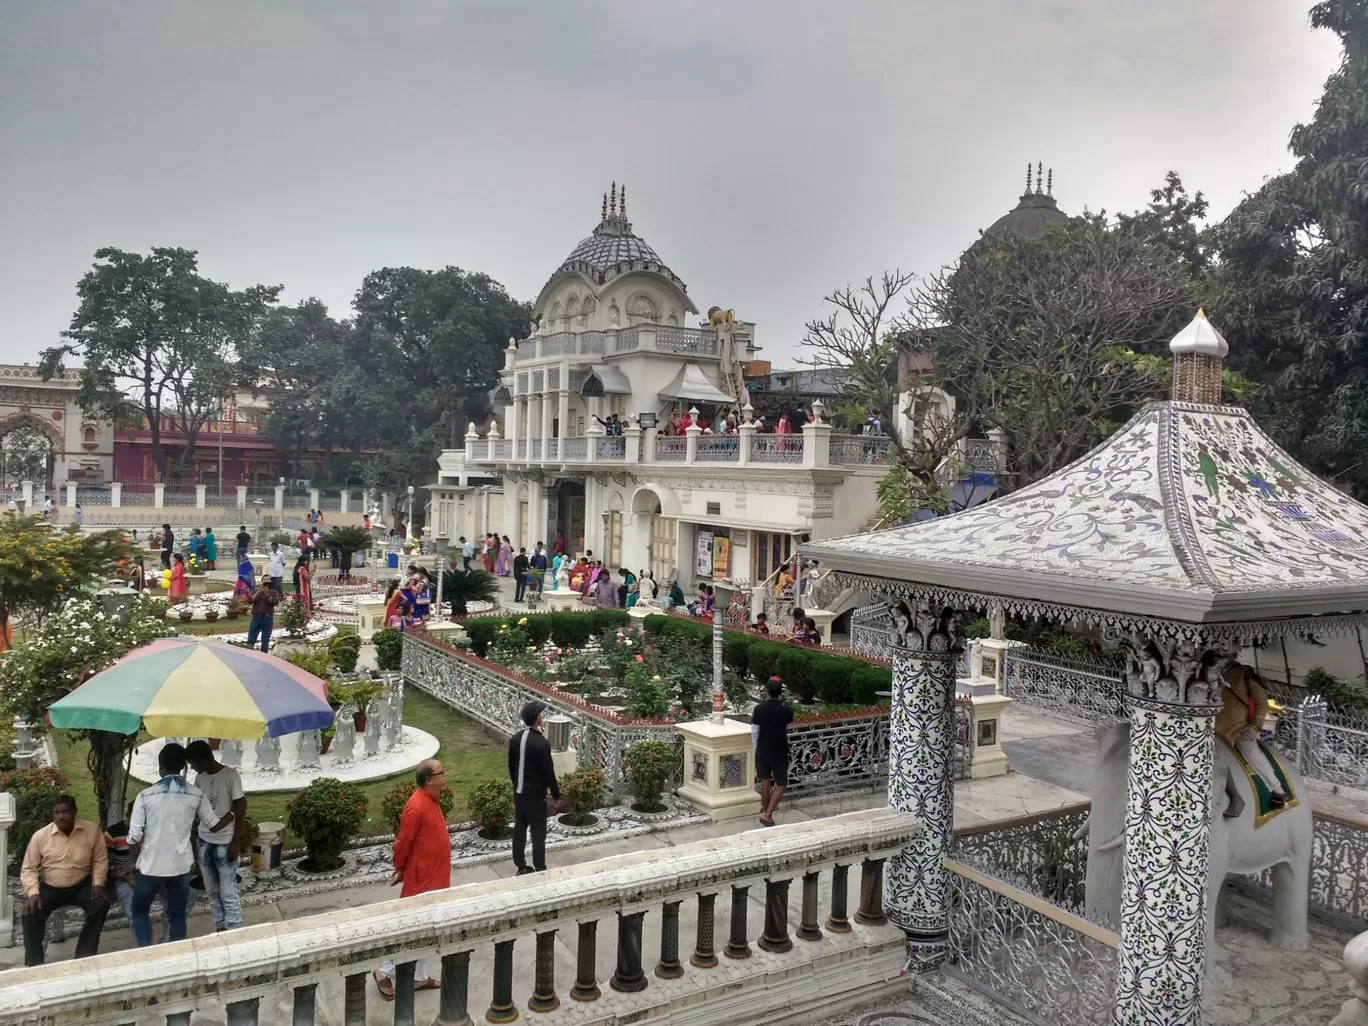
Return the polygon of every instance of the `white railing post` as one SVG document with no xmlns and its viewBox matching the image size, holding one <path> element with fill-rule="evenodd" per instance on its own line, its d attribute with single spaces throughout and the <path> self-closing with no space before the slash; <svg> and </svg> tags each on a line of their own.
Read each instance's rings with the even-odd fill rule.
<svg viewBox="0 0 1368 1026">
<path fill-rule="evenodd" d="M 67 482 L 65 486 L 66 498 L 66 504 L 68 508 L 74 508 L 77 501 L 77 484 L 74 482 Z"/>
<path fill-rule="evenodd" d="M 8 833 L 16 818 L 16 803 L 13 795 L 7 792 L 0 792 L 0 946 L 9 947 L 12 943 L 13 931 L 9 928 L 14 918 L 8 878 Z"/>
<path fill-rule="evenodd" d="M 818 422 L 804 424 L 802 428 L 803 450 L 802 456 L 804 468 L 822 468 L 830 465 L 829 454 L 831 427 L 829 423 Z"/>
<path fill-rule="evenodd" d="M 1350 989 L 1352 997 L 1344 1003 L 1338 1016 L 1330 1022 L 1330 1026 L 1368 1026 L 1368 931 L 1358 935 L 1347 944 L 1344 953 L 1344 964 L 1350 976 Z"/>
<path fill-rule="evenodd" d="M 121 496 L 122 486 L 121 482 L 112 482 L 110 486 L 111 498 L 111 507 L 116 508 L 121 508 Z"/>
<path fill-rule="evenodd" d="M 237 509 L 245 509 L 247 505 L 247 486 L 243 485 L 236 486 Z"/>
<path fill-rule="evenodd" d="M 349 488 L 344 485 L 340 493 L 339 512 L 345 514 L 349 512 L 349 505 L 350 495 Z"/>
<path fill-rule="evenodd" d="M 321 496 L 320 489 L 312 486 L 309 490 L 309 496 L 310 508 L 317 510 L 321 504 Z"/>
<path fill-rule="evenodd" d="M 195 485 L 196 493 L 196 508 L 201 509 L 206 508 L 207 488 L 205 484 L 201 483 Z"/>
<path fill-rule="evenodd" d="M 276 511 L 284 511 L 284 485 L 277 484 L 274 488 L 274 507 Z"/>
<path fill-rule="evenodd" d="M 159 508 L 164 508 L 165 502 L 165 484 L 161 482 L 154 483 L 154 507 Z"/>
<path fill-rule="evenodd" d="M 690 415 L 693 421 L 685 431 L 686 443 L 685 463 L 691 465 L 696 463 L 698 438 L 702 432 L 697 423 L 698 412 L 696 406 L 690 410 Z"/>
</svg>

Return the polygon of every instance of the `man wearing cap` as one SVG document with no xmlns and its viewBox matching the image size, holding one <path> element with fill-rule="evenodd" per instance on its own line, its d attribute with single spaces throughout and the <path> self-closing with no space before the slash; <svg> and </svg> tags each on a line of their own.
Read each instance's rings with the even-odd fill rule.
<svg viewBox="0 0 1368 1026">
<path fill-rule="evenodd" d="M 523 706 L 520 716 L 525 727 L 511 738 L 509 746 L 509 771 L 515 794 L 515 812 L 513 846 L 513 859 L 519 875 L 545 870 L 545 841 L 548 813 L 546 797 L 548 790 L 554 800 L 560 801 L 560 793 L 553 764 L 550 742 L 542 735 L 544 702 L 532 701 Z M 525 847 L 529 827 L 532 835 L 532 867 L 526 866 Z"/>
<path fill-rule="evenodd" d="M 752 731 L 757 775 L 761 783 L 762 808 L 759 819 L 762 825 L 775 826 L 773 816 L 786 786 L 789 755 L 787 729 L 793 718 L 792 708 L 780 699 L 784 684 L 779 677 L 771 677 L 766 684 L 768 698 L 755 706 L 751 716 Z"/>
</svg>

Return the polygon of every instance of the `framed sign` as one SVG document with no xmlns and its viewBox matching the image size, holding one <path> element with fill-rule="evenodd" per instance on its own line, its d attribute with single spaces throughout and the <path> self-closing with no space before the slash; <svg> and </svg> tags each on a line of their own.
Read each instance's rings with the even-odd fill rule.
<svg viewBox="0 0 1368 1026">
<path fill-rule="evenodd" d="M 696 575 L 700 580 L 713 579 L 713 543 L 714 537 L 712 532 L 700 529 L 697 533 L 696 558 Z"/>
<path fill-rule="evenodd" d="M 717 580 L 722 580 L 727 578 L 729 574 L 729 556 L 730 538 L 724 535 L 716 535 L 713 541 L 712 564 L 712 579 Z"/>
</svg>

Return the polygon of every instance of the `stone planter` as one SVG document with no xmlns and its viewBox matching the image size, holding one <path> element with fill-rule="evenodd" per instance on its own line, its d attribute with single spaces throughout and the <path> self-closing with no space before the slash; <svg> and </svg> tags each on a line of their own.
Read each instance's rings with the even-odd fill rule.
<svg viewBox="0 0 1368 1026">
<path fill-rule="evenodd" d="M 188 594 L 193 595 L 199 595 L 207 593 L 207 584 L 208 580 L 206 574 L 187 574 L 188 588 Z"/>
</svg>

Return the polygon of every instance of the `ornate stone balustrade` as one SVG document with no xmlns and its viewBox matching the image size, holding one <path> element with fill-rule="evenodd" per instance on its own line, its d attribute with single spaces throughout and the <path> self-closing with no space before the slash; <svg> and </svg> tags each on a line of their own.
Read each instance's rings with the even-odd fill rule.
<svg viewBox="0 0 1368 1026">
<path fill-rule="evenodd" d="M 1013 648 L 1003 658 L 1003 692 L 1017 703 L 1095 722 L 1111 722 L 1125 716 L 1125 685 L 1122 679 L 1123 668 L 1120 662 L 1098 658 L 1063 656 L 1038 649 Z"/>
<path fill-rule="evenodd" d="M 571 719 L 570 742 L 582 764 L 590 763 L 604 770 L 613 796 L 621 796 L 625 783 L 622 756 L 626 749 L 640 740 L 660 740 L 674 745 L 677 736 L 673 722 L 626 718 L 534 681 L 415 630 L 405 632 L 402 670 L 405 681 L 485 725 L 510 736 L 522 725 L 518 714 L 525 703 L 534 699 L 545 702 L 551 710 Z"/>
<path fill-rule="evenodd" d="M 1081 915 L 1084 908 L 1088 846 L 1087 836 L 1075 836 L 1088 818 L 1091 803 L 1084 802 L 1048 812 L 954 830 L 951 852 L 955 860 L 1037 896 L 1065 910 Z"/>
<path fill-rule="evenodd" d="M 394 1023 L 415 1023 L 414 972 L 420 958 L 441 975 L 438 1022 L 468 1023 L 486 1007 L 489 1022 L 512 1022 L 521 1010 L 550 1014 L 569 995 L 575 1024 L 602 1024 L 638 1021 L 747 1024 L 772 1021 L 776 994 L 787 1008 L 815 1019 L 904 990 L 905 937 L 885 921 L 881 902 L 883 863 L 919 834 L 921 826 L 911 814 L 878 810 L 619 856 L 523 878 L 487 882 L 183 941 L 0 975 L 0 1026 L 41 1022 L 112 1026 L 148 1026 L 222 1020 L 238 1026 L 366 1022 L 372 970 L 385 958 L 397 964 Z M 616 971 L 600 986 L 598 944 L 616 950 Z M 515 990 L 519 960 L 525 973 L 530 950 L 534 984 Z M 859 903 L 849 914 L 850 867 L 859 873 Z M 724 950 L 716 951 L 716 920 L 727 922 Z"/>
<path fill-rule="evenodd" d="M 803 464 L 804 436 L 798 433 L 784 435 L 768 434 L 751 435 L 747 457 L 749 462 L 759 464 Z"/>
<path fill-rule="evenodd" d="M 892 447 L 892 439 L 882 435 L 862 435 L 839 433 L 831 433 L 829 440 L 829 462 L 833 465 L 855 466 L 866 465 L 883 465 L 886 461 L 886 455 Z"/>
<path fill-rule="evenodd" d="M 794 794 L 814 793 L 827 790 L 878 789 L 886 786 L 888 770 L 888 743 L 889 717 L 887 707 L 875 707 L 864 713 L 823 716 L 796 720 L 789 728 L 788 792 Z"/>
</svg>

